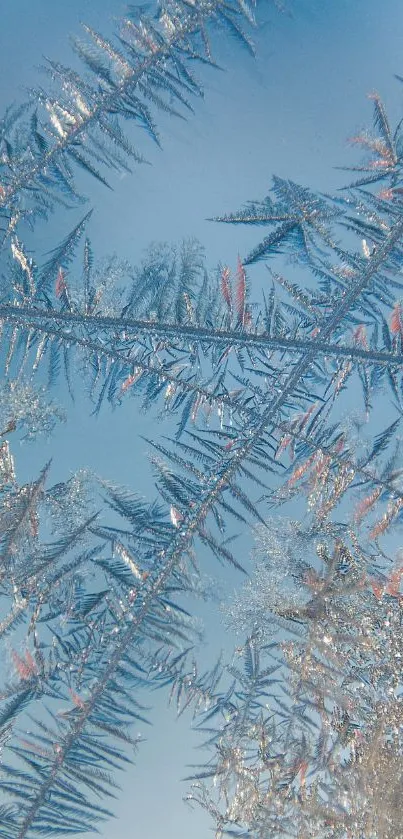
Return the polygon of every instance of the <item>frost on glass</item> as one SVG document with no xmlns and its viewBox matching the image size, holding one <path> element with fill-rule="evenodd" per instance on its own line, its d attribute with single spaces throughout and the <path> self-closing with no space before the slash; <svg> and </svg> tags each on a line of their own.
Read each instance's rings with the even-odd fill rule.
<svg viewBox="0 0 403 839">
<path fill-rule="evenodd" d="M 129 120 L 159 142 L 155 114 L 188 111 L 204 90 L 193 69 L 214 64 L 214 31 L 225 30 L 250 52 L 253 11 L 243 0 L 159 3 L 155 15 L 130 8 L 114 43 L 87 26 L 75 49 L 86 70 L 82 75 L 53 61 L 47 62 L 49 89 L 35 88 L 27 105 L 9 109 L 1 124 L 0 194 L 3 273 L 0 307 L 3 383 L 0 393 L 0 636 L 5 674 L 0 694 L 1 822 L 4 839 L 87 833 L 112 815 L 118 772 L 130 766 L 151 717 L 148 702 L 152 688 L 165 689 L 181 714 L 190 709 L 208 748 L 206 762 L 192 773 L 188 798 L 208 810 L 218 837 L 321 839 L 396 839 L 399 835 L 402 770 L 401 622 L 403 561 L 394 539 L 402 517 L 401 431 L 403 366 L 401 124 L 393 131 L 378 93 L 371 96 L 375 127 L 353 138 L 365 159 L 352 168 L 353 180 L 335 196 L 318 194 L 289 180 L 274 177 L 269 194 L 215 220 L 222 223 L 251 225 L 257 240 L 249 254 L 210 271 L 201 245 L 192 239 L 175 247 L 153 244 L 137 268 L 115 258 L 96 262 L 87 232 L 90 212 L 65 230 L 43 259 L 24 245 L 24 229 L 81 200 L 74 179 L 79 168 L 102 183 L 143 160 L 122 125 Z M 132 399 L 168 425 L 148 443 L 154 486 L 153 497 L 144 499 L 141 485 L 126 488 L 82 470 L 54 484 L 49 462 L 30 481 L 19 478 L 19 441 L 50 433 L 62 413 L 50 401 L 51 387 L 62 385 L 72 398 L 78 389 L 94 414 Z M 233 660 L 206 667 L 198 659 L 200 628 L 195 603 L 210 596 L 211 585 L 204 569 L 207 558 L 246 578 L 223 608 L 237 634 Z M 235 533 L 254 543 L 251 564 Z M 265 294 L 255 289 L 264 267 Z"/>
</svg>

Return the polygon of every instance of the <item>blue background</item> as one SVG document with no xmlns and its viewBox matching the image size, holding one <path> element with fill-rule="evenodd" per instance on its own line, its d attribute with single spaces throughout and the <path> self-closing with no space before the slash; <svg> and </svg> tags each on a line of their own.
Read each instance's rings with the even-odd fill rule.
<svg viewBox="0 0 403 839">
<path fill-rule="evenodd" d="M 403 74 L 403 10 L 400 0 L 288 0 L 292 17 L 281 14 L 264 2 L 258 15 L 266 24 L 254 35 L 258 58 L 254 61 L 224 34 L 215 40 L 218 61 L 226 71 L 204 71 L 205 99 L 195 102 L 195 114 L 186 122 L 158 117 L 163 147 L 161 152 L 137 132 L 141 148 L 153 166 L 136 166 L 132 176 L 112 177 L 113 193 L 87 180 L 81 181 L 95 211 L 88 230 L 97 259 L 113 252 L 136 264 L 151 241 L 179 242 L 184 237 L 197 236 L 206 247 L 208 265 L 214 267 L 219 260 L 235 267 L 238 252 L 243 255 L 257 242 L 261 232 L 206 222 L 206 217 L 236 210 L 247 200 L 264 198 L 273 174 L 290 178 L 313 189 L 330 192 L 349 178 L 331 167 L 357 162 L 357 156 L 346 144 L 346 139 L 370 124 L 372 113 L 366 94 L 376 89 L 384 98 L 393 126 L 401 115 L 402 85 L 393 79 L 393 73 Z M 174 708 L 167 712 L 164 695 L 154 695 L 153 728 L 144 732 L 149 741 L 141 746 L 136 766 L 122 780 L 122 793 L 116 808 L 118 819 L 104 827 L 103 833 L 108 839 L 206 837 L 210 830 L 209 820 L 199 810 L 192 813 L 180 801 L 187 788 L 178 782 L 188 771 L 186 765 L 200 758 L 191 748 L 199 740 L 189 732 L 188 719 L 175 720 Z M 33 478 L 49 456 L 53 456 L 52 483 L 65 478 L 82 465 L 152 497 L 154 492 L 145 444 L 138 439 L 139 434 L 159 435 L 162 427 L 150 427 L 150 418 L 138 413 L 135 401 L 129 400 L 115 413 L 106 408 L 97 420 L 90 416 L 89 404 L 80 394 L 74 406 L 66 402 L 69 418 L 48 443 L 30 445 L 15 451 L 19 481 Z M 79 34 L 82 20 L 109 37 L 125 6 L 106 0 L 72 0 L 67 4 L 52 0 L 3 0 L 0 42 L 0 112 L 12 101 L 21 98 L 21 87 L 41 83 L 35 67 L 43 54 L 69 64 L 76 62 L 68 43 L 69 34 Z M 81 212 L 57 212 L 48 225 L 40 224 L 29 242 L 37 259 L 56 244 L 74 224 Z M 215 618 L 210 631 L 217 649 L 231 643 Z M 265 283 L 264 267 L 251 269 L 250 280 L 256 291 Z"/>
</svg>

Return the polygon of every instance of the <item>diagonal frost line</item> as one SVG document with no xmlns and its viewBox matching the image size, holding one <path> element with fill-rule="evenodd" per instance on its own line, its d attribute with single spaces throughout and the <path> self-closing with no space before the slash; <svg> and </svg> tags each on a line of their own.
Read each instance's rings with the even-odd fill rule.
<svg viewBox="0 0 403 839">
<path fill-rule="evenodd" d="M 20 528 L 29 515 L 37 499 L 39 498 L 45 484 L 49 470 L 51 461 L 49 461 L 42 470 L 37 480 L 28 485 L 29 491 L 26 496 L 25 502 L 22 506 L 20 512 L 16 518 L 10 530 L 5 532 L 5 545 L 0 555 L 0 563 L 4 564 L 6 559 L 12 545 Z M 0 576 L 1 580 L 5 572 L 4 570 Z"/>
<path fill-rule="evenodd" d="M 47 795 L 63 766 L 66 757 L 83 730 L 91 713 L 95 707 L 97 700 L 102 694 L 120 663 L 138 628 L 147 616 L 154 599 L 159 595 L 177 562 L 181 557 L 189 541 L 188 533 L 192 533 L 197 526 L 199 520 L 195 519 L 185 534 L 179 533 L 174 537 L 171 549 L 171 556 L 144 597 L 142 607 L 122 636 L 111 655 L 109 663 L 102 676 L 95 687 L 90 699 L 86 701 L 85 707 L 61 747 L 58 751 L 50 773 L 39 789 L 38 794 L 28 811 L 17 835 L 17 839 L 24 839 L 33 822 L 37 813 L 41 806 L 46 800 Z M 203 515 L 208 514 L 206 509 Z"/>
<path fill-rule="evenodd" d="M 336 463 L 341 467 L 347 467 L 355 472 L 355 474 L 363 476 L 367 480 L 380 487 L 395 497 L 403 500 L 403 490 L 398 489 L 390 480 L 380 478 L 377 474 L 349 457 L 343 457 L 337 449 L 335 444 L 326 445 L 313 441 L 301 431 L 297 431 L 285 422 L 278 424 L 277 428 L 296 440 L 305 443 L 311 450 L 317 454 L 323 454 L 327 457 L 331 457 L 332 463 Z M 243 415 L 247 415 L 246 410 Z"/>
<path fill-rule="evenodd" d="M 41 327 L 49 335 L 107 358 L 112 363 L 118 361 L 141 370 L 144 374 L 155 375 L 167 382 L 176 386 L 180 391 L 196 394 L 207 401 L 213 401 L 216 406 L 229 409 L 238 412 L 239 416 L 245 421 L 249 418 L 251 423 L 257 416 L 257 410 L 237 403 L 229 392 L 218 395 L 212 390 L 180 378 L 169 369 L 155 366 L 151 363 L 147 364 L 142 360 L 129 358 L 123 352 L 116 350 L 109 350 L 106 345 L 85 338 L 81 338 L 68 332 L 61 332 L 46 325 L 42 327 L 34 323 L 25 322 L 23 327 L 34 330 L 41 331 Z M 312 450 L 332 457 L 332 460 L 340 465 L 346 465 L 354 469 L 354 471 L 398 497 L 403 499 L 403 493 L 387 481 L 382 480 L 374 473 L 361 466 L 353 460 L 342 457 L 334 446 L 315 443 L 301 431 L 297 431 L 286 423 L 279 423 L 278 430 L 288 434 L 296 440 L 306 443 Z M 392 358 L 396 364 L 403 365 L 403 356 L 397 355 Z"/>
<path fill-rule="evenodd" d="M 47 795 L 63 766 L 64 761 L 76 740 L 84 729 L 89 716 L 120 663 L 138 628 L 147 616 L 154 599 L 158 596 L 177 563 L 188 548 L 194 533 L 206 517 L 212 504 L 225 488 L 243 460 L 263 433 L 282 405 L 287 402 L 291 394 L 313 363 L 315 358 L 315 340 L 311 348 L 297 363 L 286 381 L 281 393 L 268 405 L 254 429 L 247 426 L 243 429 L 244 442 L 235 452 L 224 455 L 208 477 L 209 487 L 182 522 L 172 540 L 170 547 L 161 554 L 161 558 L 165 558 L 165 565 L 144 595 L 141 609 L 124 633 L 111 654 L 109 663 L 94 689 L 91 697 L 82 713 L 72 727 L 53 763 L 50 773 L 39 788 L 36 798 L 30 806 L 15 839 L 24 839 Z M 356 303 L 365 287 L 372 279 L 403 234 L 403 220 L 395 225 L 383 244 L 370 259 L 368 266 L 359 279 L 351 287 L 333 313 L 325 319 L 320 331 L 322 340 L 328 338 L 340 323 L 351 307 Z"/>
<path fill-rule="evenodd" d="M 341 303 L 335 309 L 333 313 L 324 320 L 323 326 L 319 327 L 321 342 L 329 338 L 348 312 L 353 306 L 366 286 L 377 272 L 403 234 L 403 219 L 394 226 L 383 244 L 370 259 L 368 266 L 362 273 L 360 278 L 352 284 L 350 290 L 344 293 Z M 316 339 L 314 339 L 305 355 L 296 364 L 284 385 L 282 392 L 263 413 L 257 432 L 258 436 L 262 433 L 277 411 L 287 400 L 303 375 L 307 372 L 315 360 L 316 350 Z M 252 443 L 248 440 L 246 454 Z"/>
<path fill-rule="evenodd" d="M 176 386 L 184 392 L 194 393 L 207 401 L 213 401 L 217 405 L 227 406 L 232 409 L 239 411 L 240 407 L 230 394 L 225 393 L 217 395 L 214 391 L 192 382 L 182 379 L 168 368 L 164 367 L 161 361 L 161 366 L 127 355 L 122 350 L 110 350 L 107 345 L 86 338 L 82 338 L 70 332 L 64 332 L 40 323 L 25 321 L 22 328 L 38 332 L 43 332 L 45 336 L 49 336 L 53 338 L 62 340 L 68 345 L 74 345 L 108 359 L 112 363 L 118 361 L 130 368 L 140 369 L 142 373 L 152 376 L 157 376 L 167 382 Z M 128 351 L 133 353 L 133 347 Z"/>
<path fill-rule="evenodd" d="M 138 319 L 88 315 L 83 315 L 79 313 L 37 309 L 25 306 L 2 304 L 0 308 L 0 320 L 20 323 L 23 317 L 31 320 L 30 326 L 35 327 L 35 323 L 39 323 L 38 329 L 46 330 L 47 326 L 41 325 L 46 320 L 84 326 L 93 326 L 105 330 L 114 329 L 120 332 L 124 330 L 132 330 L 136 333 L 164 339 L 170 337 L 180 339 L 187 338 L 204 343 L 219 345 L 226 344 L 242 348 L 249 347 L 261 350 L 269 349 L 294 353 L 308 353 L 312 347 L 316 356 L 342 357 L 367 363 L 398 367 L 403 366 L 403 354 L 394 353 L 351 346 L 327 343 L 323 326 L 320 330 L 321 340 L 311 339 L 286 338 L 281 336 L 271 336 L 264 334 L 243 332 L 239 330 L 225 330 L 166 322 L 161 323 Z"/>
<path fill-rule="evenodd" d="M 112 362 L 118 361 L 141 370 L 144 374 L 155 375 L 169 383 L 175 385 L 183 392 L 194 393 L 208 401 L 213 401 L 216 406 L 226 407 L 231 410 L 237 411 L 242 419 L 251 421 L 257 417 L 257 410 L 237 403 L 230 393 L 215 394 L 214 391 L 181 378 L 168 369 L 147 364 L 142 360 L 129 358 L 121 351 L 108 349 L 106 345 L 84 338 L 78 337 L 68 332 L 61 332 L 54 328 L 33 323 L 25 322 L 24 327 L 39 331 L 43 329 L 46 333 L 62 340 L 103 356 Z M 364 477 L 392 493 L 397 497 L 403 499 L 403 493 L 387 481 L 382 480 L 374 473 L 352 460 L 341 456 L 334 446 L 315 443 L 301 431 L 297 431 L 285 423 L 279 423 L 278 429 L 288 434 L 296 440 L 304 442 L 312 449 L 318 453 L 323 453 L 339 464 L 348 466 Z M 398 354 L 391 359 L 389 354 L 362 351 L 361 355 L 367 362 L 369 354 L 371 361 L 379 360 L 377 356 L 385 357 L 390 364 L 403 365 L 403 355 Z"/>
<path fill-rule="evenodd" d="M 191 21 L 175 25 L 175 30 L 173 34 L 160 33 L 166 40 L 162 47 L 156 47 L 153 51 L 151 56 L 146 58 L 119 83 L 112 92 L 103 94 L 96 105 L 91 109 L 87 115 L 80 114 L 78 122 L 66 136 L 62 138 L 38 160 L 36 164 L 32 165 L 9 187 L 3 187 L 0 191 L 0 207 L 6 207 L 9 200 L 14 198 L 20 189 L 23 189 L 33 182 L 38 175 L 44 172 L 65 149 L 77 143 L 77 138 L 88 130 L 101 117 L 104 112 L 108 113 L 114 106 L 116 101 L 130 89 L 132 85 L 136 85 L 142 81 L 148 70 L 158 66 L 170 57 L 173 49 L 181 44 L 185 36 L 197 33 L 200 29 L 198 17 L 195 22 Z M 224 7 L 228 5 L 222 0 L 212 0 L 208 4 L 204 2 L 202 8 L 198 5 L 189 4 L 190 10 L 196 11 L 203 20 L 213 17 L 217 7 Z"/>
</svg>

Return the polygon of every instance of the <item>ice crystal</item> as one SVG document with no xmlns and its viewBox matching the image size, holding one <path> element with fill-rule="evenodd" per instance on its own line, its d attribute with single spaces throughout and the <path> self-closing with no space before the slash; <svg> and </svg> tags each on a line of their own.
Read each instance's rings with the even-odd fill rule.
<svg viewBox="0 0 403 839">
<path fill-rule="evenodd" d="M 304 607 L 309 598 L 299 583 L 300 577 L 309 566 L 308 561 L 309 550 L 314 551 L 313 538 L 304 533 L 297 521 L 272 517 L 268 519 L 266 526 L 256 527 L 256 546 L 253 554 L 254 562 L 253 576 L 245 583 L 240 591 L 231 598 L 230 604 L 224 607 L 228 622 L 237 633 L 252 634 L 257 632 L 262 636 L 267 637 L 276 632 L 278 628 L 277 616 L 289 609 L 289 614 Z"/>
<path fill-rule="evenodd" d="M 48 214 L 56 202 L 77 200 L 73 172 L 76 165 L 105 184 L 104 169 L 128 170 L 127 159 L 142 160 L 123 133 L 119 119 L 132 119 L 158 142 L 152 107 L 173 113 L 203 91 L 192 70 L 195 62 L 213 64 L 208 26 L 220 24 L 251 51 L 252 47 L 241 21 L 253 22 L 252 11 L 243 0 L 174 0 L 158 7 L 156 18 L 130 9 L 116 45 L 86 26 L 87 41 L 75 41 L 76 51 L 90 72 L 88 80 L 50 60 L 48 71 L 59 92 L 36 91 L 29 124 L 19 125 L 26 111 L 8 112 L 1 125 L 0 198 L 4 247 L 11 247 L 0 302 L 6 383 L 1 394 L 0 549 L 1 638 L 17 629 L 24 637 L 10 655 L 14 673 L 1 693 L 0 740 L 30 713 L 30 732 L 12 732 L 0 783 L 7 800 L 0 813 L 5 839 L 85 832 L 110 814 L 102 804 L 115 787 L 111 769 L 127 765 L 133 720 L 147 723 L 139 691 L 169 685 L 179 713 L 193 705 L 213 754 L 197 775 L 194 795 L 216 820 L 217 836 L 329 839 L 397 839 L 402 785 L 402 562 L 389 551 L 388 538 L 403 517 L 399 459 L 403 364 L 402 285 L 401 123 L 393 135 L 379 95 L 372 95 L 377 135 L 355 138 L 371 154 L 345 197 L 320 195 L 289 180 L 274 178 L 271 194 L 220 221 L 268 226 L 268 234 L 232 272 L 226 265 L 207 273 L 201 247 L 191 240 L 176 250 L 154 245 L 140 268 L 132 270 L 115 259 L 94 269 L 90 242 L 84 241 L 82 267 L 76 275 L 72 264 L 89 218 L 87 213 L 51 252 L 41 267 L 28 255 L 16 226 Z M 96 413 L 107 399 L 115 407 L 129 394 L 164 418 L 171 411 L 179 414 L 176 436 L 152 440 L 156 499 L 148 503 L 139 495 L 104 480 L 99 515 L 89 476 L 80 473 L 52 487 L 48 465 L 34 481 L 18 485 L 9 438 L 51 431 L 58 413 L 21 376 L 41 375 L 45 365 L 50 386 L 62 370 L 71 391 L 79 370 L 88 372 Z M 228 520 L 246 530 L 258 521 L 253 573 L 226 609 L 230 625 L 247 634 L 231 662 L 200 674 L 192 650 L 200 629 L 187 604 L 195 595 L 208 596 L 211 587 L 198 567 L 206 554 L 243 572 Z M 244 266 L 275 258 L 286 253 L 287 275 L 271 270 L 272 287 L 259 303 L 251 300 L 251 279 Z M 365 416 L 368 432 L 363 442 L 362 421 L 340 422 L 344 394 L 358 403 L 356 417 Z M 386 427 L 374 398 L 391 393 L 395 414 Z M 300 521 L 267 513 L 278 505 L 304 504 Z M 313 275 L 306 288 L 293 281 L 294 265 Z M 30 712 L 34 702 L 43 701 L 40 715 Z M 382 179 L 381 195 L 370 191 Z"/>
<path fill-rule="evenodd" d="M 57 406 L 49 401 L 49 397 L 44 387 L 33 387 L 30 383 L 19 380 L 3 383 L 0 389 L 0 435 L 5 436 L 15 431 L 19 433 L 20 438 L 25 441 L 30 441 L 40 436 L 50 436 L 58 422 L 65 420 L 65 413 Z"/>
</svg>

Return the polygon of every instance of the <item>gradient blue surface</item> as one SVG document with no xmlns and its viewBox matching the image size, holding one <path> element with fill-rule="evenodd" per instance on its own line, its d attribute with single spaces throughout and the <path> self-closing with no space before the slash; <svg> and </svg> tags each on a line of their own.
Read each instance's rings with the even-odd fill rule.
<svg viewBox="0 0 403 839">
<path fill-rule="evenodd" d="M 162 152 L 140 139 L 141 146 L 153 166 L 136 167 L 133 175 L 113 180 L 114 192 L 83 180 L 90 202 L 96 209 L 88 231 L 97 257 L 113 252 L 135 263 L 151 240 L 179 241 L 186 236 L 197 236 L 205 246 L 210 267 L 220 261 L 235 265 L 238 252 L 242 255 L 256 240 L 256 231 L 215 225 L 205 218 L 238 209 L 245 201 L 266 195 L 272 174 L 288 177 L 314 189 L 330 191 L 343 183 L 344 175 L 331 167 L 354 161 L 354 153 L 346 147 L 346 139 L 371 122 L 371 109 L 365 95 L 376 88 L 385 100 L 393 123 L 401 116 L 402 85 L 393 80 L 393 73 L 403 74 L 403 10 L 400 0 L 287 0 L 293 17 L 282 16 L 266 3 L 261 3 L 261 15 L 267 22 L 256 35 L 257 57 L 256 62 L 222 36 L 217 58 L 227 71 L 205 72 L 205 100 L 195 103 L 196 114 L 186 122 L 161 119 Z M 189 772 L 185 765 L 199 760 L 191 748 L 199 740 L 189 733 L 189 719 L 175 720 L 174 710 L 166 711 L 164 695 L 152 696 L 154 728 L 144 732 L 148 739 L 140 749 L 137 764 L 122 780 L 122 793 L 116 807 L 118 819 L 104 828 L 103 835 L 109 839 L 186 839 L 203 839 L 211 834 L 209 822 L 202 812 L 188 810 L 180 801 L 187 788 L 178 781 Z M 47 444 L 26 446 L 16 453 L 19 478 L 33 477 L 49 456 L 53 456 L 52 479 L 57 482 L 82 465 L 149 495 L 154 493 L 145 444 L 137 439 L 139 434 L 160 435 L 161 427 L 150 428 L 150 420 L 137 412 L 135 402 L 130 400 L 114 413 L 105 408 L 98 420 L 89 416 L 89 404 L 80 396 L 75 405 L 68 405 L 69 420 Z M 114 29 L 110 19 L 124 12 L 124 5 L 106 0 L 71 0 L 67 5 L 54 0 L 3 0 L 0 60 L 0 112 L 14 98 L 21 98 L 20 86 L 40 83 L 34 67 L 44 54 L 69 64 L 73 61 L 67 35 L 79 33 L 81 19 L 108 35 Z M 30 242 L 37 258 L 52 247 L 74 223 L 79 214 L 58 212 L 48 225 L 40 225 Z M 250 280 L 257 290 L 264 284 L 264 267 L 251 270 Z M 217 649 L 227 642 L 217 618 L 213 624 Z"/>
</svg>

